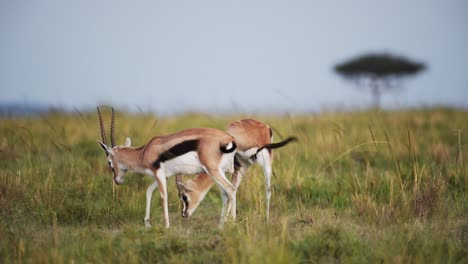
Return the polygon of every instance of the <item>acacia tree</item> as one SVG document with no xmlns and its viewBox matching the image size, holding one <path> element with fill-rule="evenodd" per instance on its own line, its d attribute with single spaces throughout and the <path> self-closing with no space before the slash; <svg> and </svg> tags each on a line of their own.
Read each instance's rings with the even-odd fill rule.
<svg viewBox="0 0 468 264">
<path fill-rule="evenodd" d="M 367 90 L 372 94 L 374 107 L 379 108 L 380 104 L 380 98 L 382 93 L 396 88 L 401 87 L 401 81 L 406 77 L 414 75 L 422 71 L 426 68 L 426 64 L 411 61 L 404 57 L 387 54 L 366 54 L 337 65 L 334 68 L 335 72 L 341 75 L 346 79 L 356 83 L 358 87 Z"/>
</svg>

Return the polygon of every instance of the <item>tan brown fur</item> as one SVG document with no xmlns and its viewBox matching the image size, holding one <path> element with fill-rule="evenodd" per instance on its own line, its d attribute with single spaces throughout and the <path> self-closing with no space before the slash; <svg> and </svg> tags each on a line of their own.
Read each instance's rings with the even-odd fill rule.
<svg viewBox="0 0 468 264">
<path fill-rule="evenodd" d="M 226 132 L 234 137 L 236 141 L 238 149 L 244 151 L 253 147 L 260 147 L 267 144 L 271 143 L 270 130 L 269 126 L 257 120 L 253 119 L 245 119 L 232 122 L 227 125 Z"/>
<path fill-rule="evenodd" d="M 192 128 L 165 136 L 157 136 L 152 138 L 142 149 L 142 164 L 145 168 L 151 166 L 152 162 L 163 153 L 172 147 L 184 141 L 191 140 L 199 140 L 199 148 L 198 153 L 200 156 L 200 160 L 203 164 L 210 165 L 217 162 L 220 157 L 219 148 L 222 145 L 226 145 L 235 140 L 234 137 L 219 130 L 211 128 Z"/>
<path fill-rule="evenodd" d="M 157 136 L 152 138 L 146 145 L 136 148 L 128 146 L 115 146 L 111 148 L 100 142 L 99 142 L 107 154 L 114 176 L 114 181 L 118 184 L 122 184 L 126 170 L 149 174 L 154 177 L 157 182 L 149 186 L 147 192 L 147 209 L 145 217 L 145 225 L 150 227 L 149 220 L 149 213 L 152 194 L 155 188 L 159 186 L 159 188 L 163 202 L 165 225 L 169 228 L 169 217 L 167 205 L 167 192 L 166 177 L 172 175 L 166 175 L 164 169 L 156 167 L 153 165 L 163 154 L 178 144 L 186 141 L 197 140 L 196 150 L 197 156 L 199 162 L 210 176 L 211 181 L 216 181 L 222 188 L 222 193 L 227 199 L 227 203 L 223 203 L 223 212 L 230 214 L 232 210 L 235 210 L 235 188 L 224 175 L 224 171 L 220 168 L 224 155 L 228 158 L 226 167 L 231 161 L 231 166 L 233 170 L 233 159 L 235 151 L 235 146 L 234 137 L 223 131 L 211 128 L 192 128 L 165 136 Z M 232 153 L 227 154 L 222 152 L 220 147 L 229 145 L 233 146 Z M 222 214 L 221 218 L 220 225 L 226 220 L 226 216 Z M 102 125 L 100 130 L 103 131 Z"/>
<path fill-rule="evenodd" d="M 236 157 L 240 153 L 253 148 L 260 148 L 271 143 L 272 143 L 271 127 L 255 119 L 244 119 L 229 123 L 227 126 L 226 131 L 235 138 L 237 145 L 237 152 Z M 186 188 L 179 188 L 179 197 L 182 198 L 185 194 L 190 201 L 188 205 L 186 203 L 181 215 L 184 217 L 188 217 L 193 213 L 204 198 L 214 182 L 206 173 L 202 173 L 192 180 L 188 180 L 184 186 L 182 183 L 178 183 Z M 231 181 L 237 188 L 240 184 L 245 170 L 250 166 L 249 161 L 243 161 L 240 167 L 236 168 Z M 265 171 L 267 179 L 267 221 L 269 217 L 270 178 L 272 157 L 273 157 L 272 149 L 269 149 L 269 159 L 266 163 L 270 164 L 269 172 Z"/>
</svg>

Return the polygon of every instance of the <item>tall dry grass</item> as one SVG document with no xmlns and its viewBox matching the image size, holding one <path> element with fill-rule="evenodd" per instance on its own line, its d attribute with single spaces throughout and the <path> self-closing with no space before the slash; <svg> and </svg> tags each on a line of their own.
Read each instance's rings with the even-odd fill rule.
<svg viewBox="0 0 468 264">
<path fill-rule="evenodd" d="M 0 263 L 30 262 L 46 263 L 55 262 L 169 262 L 288 263 L 311 262 L 428 262 L 461 263 L 468 261 L 468 204 L 467 199 L 468 115 L 466 111 L 447 109 L 424 109 L 410 111 L 384 112 L 330 113 L 305 115 L 253 116 L 276 128 L 275 140 L 288 135 L 297 135 L 301 141 L 275 151 L 271 223 L 265 224 L 264 177 L 258 168 L 250 169 L 238 192 L 238 219 L 221 231 L 216 228 L 221 206 L 219 191 L 214 187 L 192 218 L 181 220 L 174 181 L 169 179 L 169 203 L 172 227 L 168 230 L 163 229 L 162 212 L 159 196 L 154 195 L 152 210 L 152 229 L 144 228 L 143 222 L 146 188 L 152 180 L 145 176 L 130 173 L 124 186 L 114 186 L 103 153 L 95 142 L 99 137 L 96 113 L 51 113 L 37 117 L 0 119 Z M 131 114 L 118 112 L 116 141 L 123 142 L 128 135 L 136 145 L 143 144 L 151 137 L 191 127 L 208 126 L 222 129 L 228 122 L 246 115 L 216 116 L 193 114 L 162 118 L 149 114 Z"/>
</svg>

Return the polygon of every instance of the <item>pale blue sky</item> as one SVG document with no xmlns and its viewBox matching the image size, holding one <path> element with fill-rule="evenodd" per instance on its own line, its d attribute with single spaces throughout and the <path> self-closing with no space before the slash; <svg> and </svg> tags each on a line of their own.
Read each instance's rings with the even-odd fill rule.
<svg viewBox="0 0 468 264">
<path fill-rule="evenodd" d="M 460 0 L 437 1 L 429 0 L 406 1 L 402 0 L 384 1 L 367 0 L 353 1 L 324 0 L 320 1 L 218 1 L 117 1 L 107 0 L 53 1 L 1 0 L 0 5 L 0 101 L 28 101 L 71 107 L 93 107 L 99 103 L 106 103 L 121 107 L 150 109 L 166 113 L 190 110 L 217 111 L 301 111 L 318 110 L 324 107 L 349 106 L 361 107 L 370 105 L 370 95 L 356 90 L 353 86 L 337 76 L 332 69 L 335 64 L 365 52 L 391 52 L 429 64 L 429 70 L 407 81 L 404 90 L 383 96 L 383 104 L 388 107 L 442 104 L 468 106 L 468 1 Z"/>
</svg>

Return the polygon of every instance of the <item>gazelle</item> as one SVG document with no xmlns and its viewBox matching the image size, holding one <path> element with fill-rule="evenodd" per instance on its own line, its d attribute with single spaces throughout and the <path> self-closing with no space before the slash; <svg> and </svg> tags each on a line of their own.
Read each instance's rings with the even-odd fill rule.
<svg viewBox="0 0 468 264">
<path fill-rule="evenodd" d="M 169 220 L 167 186 L 166 178 L 178 174 L 195 174 L 203 172 L 216 182 L 222 193 L 223 206 L 221 211 L 220 226 L 227 220 L 226 212 L 235 217 L 236 203 L 236 189 L 225 176 L 225 172 L 234 172 L 234 157 L 236 150 L 236 143 L 232 136 L 223 131 L 211 128 L 194 128 L 181 131 L 170 135 L 153 137 L 148 143 L 140 147 L 131 147 L 131 142 L 128 137 L 124 146 L 116 146 L 114 138 L 114 112 L 113 108 L 110 131 L 111 146 L 107 145 L 106 135 L 99 107 L 98 112 L 102 142 L 98 142 L 105 152 L 114 177 L 114 182 L 119 185 L 123 183 L 127 171 L 133 171 L 146 174 L 156 179 L 147 189 L 146 196 L 146 203 L 145 226 L 150 227 L 150 211 L 152 194 L 158 186 L 161 195 L 164 214 L 164 221 L 167 229 L 170 225 Z"/>
<path fill-rule="evenodd" d="M 226 132 L 233 136 L 237 144 L 237 151 L 235 155 L 235 167 L 232 182 L 237 190 L 242 180 L 243 175 L 248 168 L 255 163 L 259 164 L 263 169 L 266 185 L 266 220 L 269 221 L 269 213 L 271 193 L 271 184 L 270 180 L 272 172 L 272 160 L 273 156 L 272 149 L 280 148 L 293 141 L 297 141 L 297 137 L 290 137 L 283 141 L 276 143 L 272 143 L 272 131 L 269 126 L 259 121 L 252 119 L 242 119 L 244 120 L 235 121 L 228 124 Z M 202 173 L 192 180 L 188 180 L 184 185 L 179 174 L 176 177 L 176 181 L 180 198 L 183 204 L 182 213 L 182 217 L 186 218 L 192 215 L 202 201 L 214 182 L 207 174 Z M 232 212 L 235 216 L 236 212 Z"/>
</svg>

